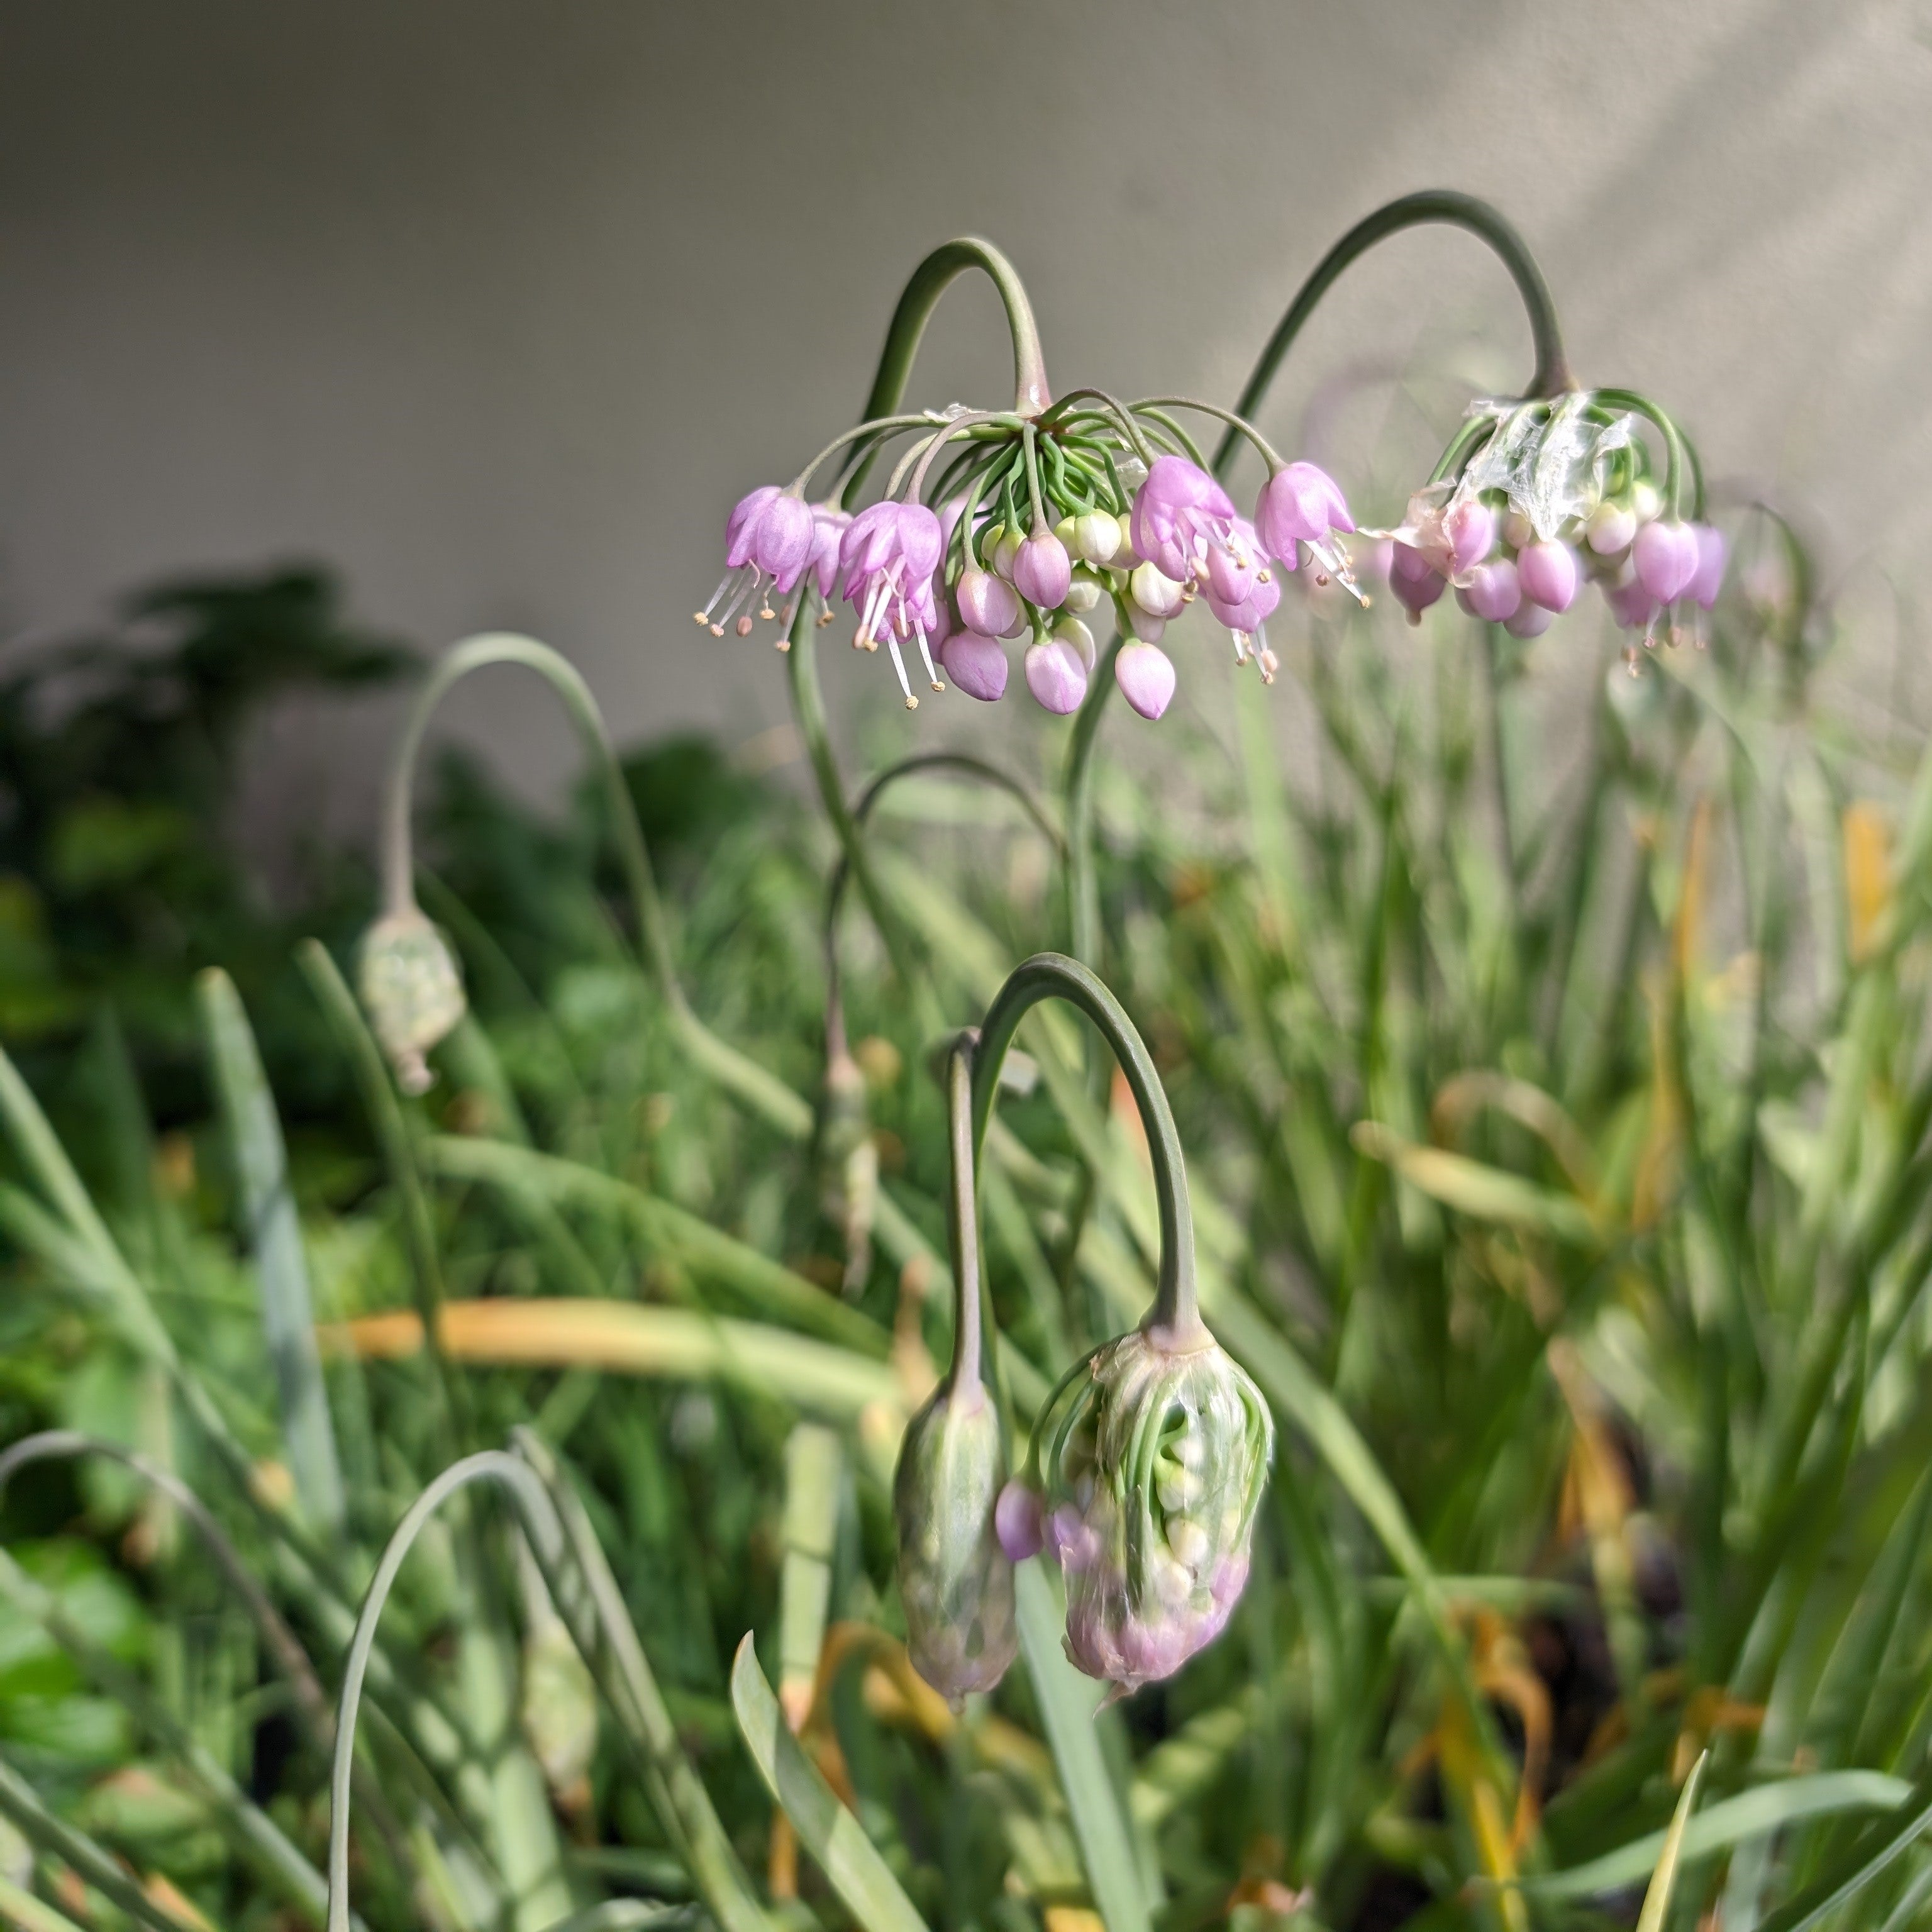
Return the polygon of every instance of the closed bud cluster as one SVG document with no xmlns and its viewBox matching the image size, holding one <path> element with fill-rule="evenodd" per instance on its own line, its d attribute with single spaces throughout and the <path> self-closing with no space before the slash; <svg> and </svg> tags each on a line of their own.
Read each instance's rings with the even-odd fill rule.
<svg viewBox="0 0 1932 1932">
<path fill-rule="evenodd" d="M 461 1019 L 467 1007 L 458 967 L 440 932 L 419 910 L 412 906 L 386 915 L 370 928 L 362 944 L 358 965 L 358 990 L 373 1030 L 404 1091 L 412 1094 L 426 1091 L 434 1080 L 424 1057 Z"/>
<path fill-rule="evenodd" d="M 998 1414 L 983 1384 L 976 1378 L 958 1392 L 945 1383 L 908 1426 L 895 1478 L 893 1496 L 898 1551 L 898 1578 L 910 1658 L 922 1678 L 956 1703 L 969 1694 L 992 1689 L 1010 1665 L 1017 1649 L 1013 1568 L 994 1531 L 994 1510 L 1007 1472 Z"/>
<path fill-rule="evenodd" d="M 1018 1556 L 1042 1544 L 1060 1562 L 1067 1586 L 1066 1654 L 1081 1670 L 1128 1693 L 1169 1676 L 1221 1632 L 1247 1580 L 1253 1524 L 1273 1450 L 1273 1420 L 1250 1378 L 1202 1330 L 1187 1346 L 1172 1346 L 1157 1329 L 1142 1328 L 1102 1345 L 1064 1384 L 1039 1426 L 1036 1492 L 1010 1485 L 998 1514 L 1009 1552 Z"/>
<path fill-rule="evenodd" d="M 1414 496 L 1394 538 L 1389 583 L 1414 622 L 1452 585 L 1462 609 L 1522 638 L 1536 637 L 1572 606 L 1585 582 L 1596 584 L 1618 624 L 1654 645 L 1660 621 L 1673 644 L 1688 629 L 1703 644 L 1702 614 L 1714 608 L 1724 578 L 1727 551 L 1720 531 L 1682 515 L 1677 500 L 1690 484 L 1679 456 L 1659 482 L 1634 411 L 1592 392 L 1575 392 L 1552 399 L 1477 410 L 1471 422 L 1488 430 L 1472 439 L 1466 425 L 1458 443 L 1472 444 L 1455 470 Z M 1666 441 L 1681 448 L 1681 436 L 1671 424 Z M 1642 412 L 1661 424 L 1668 420 L 1645 404 Z"/>
</svg>

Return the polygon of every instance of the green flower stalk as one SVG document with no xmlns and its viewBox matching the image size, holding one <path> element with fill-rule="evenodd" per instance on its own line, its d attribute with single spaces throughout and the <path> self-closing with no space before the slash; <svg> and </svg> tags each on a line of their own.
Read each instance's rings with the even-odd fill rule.
<svg viewBox="0 0 1932 1932">
<path fill-rule="evenodd" d="M 1036 1423 L 1026 1474 L 1002 1491 L 994 1516 L 1001 1548 L 1012 1562 L 1048 1550 L 1060 1564 L 1067 1585 L 1066 1654 L 1078 1668 L 1126 1694 L 1172 1674 L 1222 1630 L 1248 1577 L 1253 1526 L 1273 1450 L 1273 1419 L 1252 1379 L 1220 1347 L 1200 1317 L 1196 1292 L 1192 1226 L 1184 1164 L 1171 1111 L 1143 1040 L 1111 992 L 1088 968 L 1058 955 L 1040 955 L 1016 969 L 987 1014 L 975 1076 L 975 1132 L 983 1138 L 1004 1053 L 1024 1012 L 1044 997 L 1064 998 L 1094 1021 L 1120 1062 L 1146 1127 L 1160 1211 L 1162 1250 L 1155 1300 L 1140 1327 L 1093 1350 L 1062 1380 Z"/>
<path fill-rule="evenodd" d="M 424 1056 L 461 1022 L 466 1004 L 458 965 L 439 929 L 410 898 L 388 910 L 370 927 L 363 939 L 358 957 L 358 990 L 374 1032 L 404 1090 L 416 1095 L 427 1091 L 434 1079 Z"/>
<path fill-rule="evenodd" d="M 910 1658 L 922 1676 L 957 1706 L 968 1694 L 994 1688 L 1012 1663 L 1018 1647 L 1013 1568 L 995 1532 L 995 1508 L 1008 1474 L 1003 1430 L 998 1410 L 981 1375 L 981 1310 L 972 1108 L 973 1040 L 964 1035 L 948 1054 L 946 1081 L 953 1169 L 950 1219 L 956 1312 L 952 1364 L 938 1389 L 908 1426 L 893 1484 L 899 1580 Z"/>
</svg>

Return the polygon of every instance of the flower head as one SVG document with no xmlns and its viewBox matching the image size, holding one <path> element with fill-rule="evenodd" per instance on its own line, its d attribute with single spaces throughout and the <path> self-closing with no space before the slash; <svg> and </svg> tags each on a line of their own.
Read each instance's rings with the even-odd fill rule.
<svg viewBox="0 0 1932 1932">
<path fill-rule="evenodd" d="M 1066 1653 L 1079 1668 L 1128 1692 L 1171 1674 L 1222 1630 L 1246 1581 L 1253 1524 L 1272 1450 L 1273 1422 L 1253 1382 L 1210 1337 L 1174 1347 L 1156 1330 L 1142 1328 L 1102 1346 L 1068 1380 L 1042 1420 L 1037 1442 L 1040 1516 L 1046 1544 L 1060 1562 L 1067 1582 Z M 1008 1524 L 1023 1529 L 1018 1504 L 1004 1504 Z"/>
<path fill-rule="evenodd" d="M 440 930 L 413 904 L 384 916 L 370 928 L 362 944 L 358 964 L 358 991 L 376 1037 L 406 1093 L 426 1092 L 434 1079 L 424 1056 L 456 1027 L 467 1007 L 458 964 Z"/>
<path fill-rule="evenodd" d="M 727 573 L 708 606 L 694 614 L 716 636 L 723 636 L 727 623 L 734 623 L 739 635 L 748 635 L 753 627 L 750 605 L 755 596 L 760 602 L 760 615 L 768 619 L 775 615 L 764 596 L 771 589 L 788 596 L 796 588 L 814 554 L 818 527 L 816 514 L 795 490 L 766 484 L 741 498 L 728 519 L 726 533 Z"/>
<path fill-rule="evenodd" d="M 1135 497 L 1132 520 L 1132 547 L 1141 558 L 1155 565 L 1163 575 L 1184 585 L 1198 580 L 1214 551 L 1226 548 L 1232 537 L 1235 512 L 1226 490 L 1204 470 L 1182 457 L 1162 454 L 1154 460 Z"/>
</svg>

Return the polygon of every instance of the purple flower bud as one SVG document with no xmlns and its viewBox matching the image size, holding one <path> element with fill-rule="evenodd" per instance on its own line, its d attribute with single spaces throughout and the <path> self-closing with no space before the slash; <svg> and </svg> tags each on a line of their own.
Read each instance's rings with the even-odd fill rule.
<svg viewBox="0 0 1932 1932">
<path fill-rule="evenodd" d="M 992 574 L 970 565 L 961 572 L 955 590 L 962 620 L 968 629 L 988 638 L 1010 634 L 1012 626 L 1022 616 L 1019 598 L 1010 585 Z"/>
<path fill-rule="evenodd" d="M 1648 594 L 1660 604 L 1670 603 L 1688 587 L 1696 575 L 1701 559 L 1698 540 L 1690 525 L 1661 519 L 1646 524 L 1637 533 L 1633 544 L 1632 556 L 1638 579 Z"/>
<path fill-rule="evenodd" d="M 1055 636 L 1036 642 L 1029 647 L 1024 658 L 1024 673 L 1028 688 L 1038 703 L 1051 713 L 1066 716 L 1078 709 L 1087 692 L 1089 673 L 1076 646 Z"/>
<path fill-rule="evenodd" d="M 1722 586 L 1727 559 L 1727 542 L 1723 533 L 1712 526 L 1700 524 L 1692 526 L 1698 544 L 1699 560 L 1697 568 L 1688 587 L 1688 593 L 1707 611 L 1714 607 Z"/>
<path fill-rule="evenodd" d="M 1478 565 L 1469 572 L 1466 584 L 1458 590 L 1458 598 L 1466 611 L 1485 621 L 1502 623 L 1516 614 L 1522 601 L 1516 567 L 1508 558 L 1500 557 Z"/>
<path fill-rule="evenodd" d="M 1634 577 L 1627 584 L 1608 588 L 1605 593 L 1606 602 L 1619 628 L 1628 629 L 1647 629 L 1658 614 L 1659 604 L 1640 580 Z"/>
<path fill-rule="evenodd" d="M 1021 596 L 1041 610 L 1057 610 L 1064 600 L 1071 580 L 1071 562 L 1064 544 L 1050 531 L 1041 530 L 1021 543 L 1015 557 L 1012 575 L 1013 586 Z"/>
<path fill-rule="evenodd" d="M 1138 556 L 1156 564 L 1164 574 L 1182 584 L 1196 578 L 1205 565 L 1209 550 L 1226 543 L 1235 516 L 1231 500 L 1212 476 L 1184 458 L 1169 454 L 1157 457 L 1135 497 L 1131 525 L 1132 546 Z"/>
<path fill-rule="evenodd" d="M 1575 553 L 1566 544 L 1553 540 L 1532 542 L 1522 550 L 1516 560 L 1517 574 L 1522 597 L 1552 614 L 1566 612 L 1574 601 L 1579 586 L 1580 571 Z"/>
<path fill-rule="evenodd" d="M 1042 1502 L 1037 1493 L 1018 1478 L 1009 1480 L 1000 1490 L 994 1508 L 995 1531 L 1002 1547 L 1010 1561 L 1017 1563 L 1037 1555 L 1045 1546 L 1046 1535 Z"/>
<path fill-rule="evenodd" d="M 1445 578 L 1434 568 L 1420 550 L 1399 542 L 1392 547 L 1388 579 L 1392 592 L 1414 619 L 1438 599 L 1447 586 Z"/>
<path fill-rule="evenodd" d="M 1628 548 L 1637 532 L 1638 519 L 1628 506 L 1611 501 L 1601 503 L 1591 516 L 1586 526 L 1586 542 L 1592 552 L 1601 556 L 1612 556 Z"/>
<path fill-rule="evenodd" d="M 1295 461 L 1274 472 L 1258 496 L 1252 525 L 1267 554 L 1294 568 L 1298 542 L 1320 542 L 1332 531 L 1353 532 L 1356 527 L 1339 485 L 1318 466 L 1305 461 Z"/>
<path fill-rule="evenodd" d="M 1516 612 L 1504 621 L 1504 627 L 1511 635 L 1526 640 L 1540 635 L 1548 629 L 1554 620 L 1554 613 L 1546 607 L 1526 600 L 1521 603 Z"/>
<path fill-rule="evenodd" d="M 1114 672 L 1119 688 L 1130 706 L 1143 718 L 1157 721 L 1171 702 L 1176 686 L 1176 672 L 1172 662 L 1156 644 L 1138 641 L 1123 646 L 1115 656 Z"/>
<path fill-rule="evenodd" d="M 980 702 L 996 702 L 1003 697 L 1010 668 L 1005 650 L 994 640 L 968 630 L 954 634 L 946 640 L 938 653 L 940 663 L 956 686 Z"/>
<path fill-rule="evenodd" d="M 1489 556 L 1496 544 L 1496 518 L 1493 509 L 1472 496 L 1454 504 L 1443 517 L 1442 534 L 1449 547 L 1451 578 L 1461 579 Z"/>
</svg>

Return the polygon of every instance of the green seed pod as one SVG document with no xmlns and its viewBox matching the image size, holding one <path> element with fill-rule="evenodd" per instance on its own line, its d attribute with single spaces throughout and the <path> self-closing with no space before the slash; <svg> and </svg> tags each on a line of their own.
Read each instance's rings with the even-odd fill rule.
<svg viewBox="0 0 1932 1932">
<path fill-rule="evenodd" d="M 1148 1327 L 1120 1336 L 1098 1348 L 1062 1387 L 1042 1421 L 1038 1440 L 1046 1545 L 1060 1559 L 1067 1582 L 1066 1653 L 1079 1669 L 1129 1692 L 1168 1676 L 1221 1632 L 1247 1580 L 1253 1524 L 1273 1449 L 1273 1420 L 1253 1382 L 1200 1328 L 1184 1346 L 1172 1346 L 1160 1329 Z"/>
<path fill-rule="evenodd" d="M 455 1027 L 466 1012 L 466 1002 L 457 962 L 437 928 L 414 906 L 386 915 L 370 928 L 362 942 L 358 962 L 358 988 L 374 1031 L 404 1091 L 416 1094 L 427 1090 L 434 1079 L 423 1056 Z"/>
<path fill-rule="evenodd" d="M 1013 1569 L 994 1532 L 994 1505 L 1007 1472 L 998 1418 L 983 1384 L 975 1379 L 970 1388 L 956 1394 L 944 1384 L 908 1426 L 893 1484 L 900 1585 L 911 1659 L 922 1678 L 956 1703 L 969 1693 L 992 1689 L 1012 1663 L 1017 1648 Z"/>
</svg>

